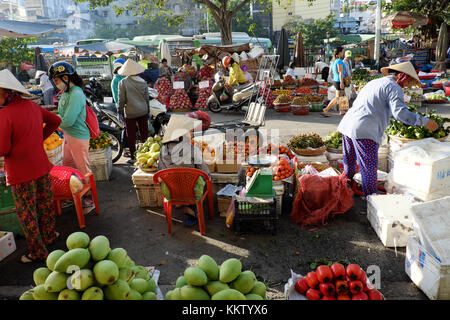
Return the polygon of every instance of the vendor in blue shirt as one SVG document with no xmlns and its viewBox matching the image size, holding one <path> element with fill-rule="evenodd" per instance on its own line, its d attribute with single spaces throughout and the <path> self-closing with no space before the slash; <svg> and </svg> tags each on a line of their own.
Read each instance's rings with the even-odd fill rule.
<svg viewBox="0 0 450 320">
<path fill-rule="evenodd" d="M 438 128 L 437 122 L 409 111 L 404 101 L 404 94 L 402 87 L 412 79 L 420 83 L 418 76 L 411 62 L 405 62 L 380 69 L 385 77 L 369 81 L 360 92 L 353 105 L 345 115 L 338 126 L 338 130 L 342 135 L 344 170 L 348 178 L 352 179 L 359 165 L 362 177 L 362 186 L 364 197 L 377 192 L 378 148 L 381 142 L 383 134 L 390 123 L 390 117 L 394 117 L 398 121 L 414 126 L 426 126 L 431 132 Z"/>
</svg>

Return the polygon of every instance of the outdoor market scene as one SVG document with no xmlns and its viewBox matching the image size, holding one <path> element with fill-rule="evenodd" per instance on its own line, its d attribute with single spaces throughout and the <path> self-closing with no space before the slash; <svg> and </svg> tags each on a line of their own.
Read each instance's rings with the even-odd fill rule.
<svg viewBox="0 0 450 320">
<path fill-rule="evenodd" d="M 73 0 L 63 0 L 63 14 L 47 10 L 55 3 L 43 0 L 36 19 L 27 19 L 19 13 L 32 5 L 2 0 L 0 22 L 0 300 L 450 300 L 450 27 L 450 4 L 448 0 L 426 1 L 307 1 L 286 5 L 270 1 L 256 12 L 247 0 L 236 1 L 232 10 L 220 0 L 213 6 L 202 0 L 188 16 L 180 14 L 191 9 L 191 1 L 181 1 L 179 7 L 166 0 L 153 20 L 140 11 L 142 21 L 123 22 L 132 7 L 122 4 L 124 13 L 114 12 L 111 0 L 102 7 L 92 0 L 75 5 Z M 72 17 L 79 17 L 90 33 L 74 28 Z M 176 25 L 170 17 L 176 12 L 183 18 Z"/>
</svg>

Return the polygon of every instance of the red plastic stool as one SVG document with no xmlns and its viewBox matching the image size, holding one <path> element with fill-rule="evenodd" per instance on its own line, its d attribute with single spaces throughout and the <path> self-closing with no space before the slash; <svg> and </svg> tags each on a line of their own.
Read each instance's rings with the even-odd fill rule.
<svg viewBox="0 0 450 320">
<path fill-rule="evenodd" d="M 91 191 L 94 202 L 97 215 L 99 215 L 99 209 L 98 198 L 95 181 L 93 174 L 89 172 L 85 177 L 78 171 L 70 167 L 58 166 L 54 166 L 50 173 L 55 204 L 58 217 L 62 214 L 61 200 L 73 200 L 75 205 L 78 220 L 80 228 L 85 228 L 85 223 L 82 205 L 82 197 L 89 191 Z M 83 189 L 78 192 L 73 194 L 70 188 L 70 178 L 73 174 L 77 175 L 83 181 Z"/>
</svg>

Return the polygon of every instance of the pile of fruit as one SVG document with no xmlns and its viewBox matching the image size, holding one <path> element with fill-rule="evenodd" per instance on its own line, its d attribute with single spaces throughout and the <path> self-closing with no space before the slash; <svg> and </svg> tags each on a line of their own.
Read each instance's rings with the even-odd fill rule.
<svg viewBox="0 0 450 320">
<path fill-rule="evenodd" d="M 308 300 L 384 300 L 383 294 L 368 284 L 365 271 L 358 264 L 349 264 L 346 269 L 341 263 L 335 263 L 330 266 L 324 265 L 318 266 L 315 271 L 311 271 L 304 277 L 299 278 L 295 284 L 296 291 L 302 295 L 306 296 Z"/>
<path fill-rule="evenodd" d="M 272 84 L 273 87 L 279 87 L 283 84 L 282 83 L 281 81 L 277 79 L 278 80 L 274 80 Z"/>
<path fill-rule="evenodd" d="M 325 143 L 324 143 L 322 139 L 318 134 L 314 133 L 310 133 L 306 134 L 299 134 L 291 138 L 287 146 L 291 149 L 297 149 L 318 148 L 323 147 Z"/>
<path fill-rule="evenodd" d="M 202 152 L 202 154 L 210 155 L 213 158 L 215 158 L 215 152 L 214 148 L 210 147 L 207 143 L 203 141 L 195 140 L 192 137 L 191 141 L 191 145 L 194 146 L 194 145 L 198 147 Z"/>
<path fill-rule="evenodd" d="M 353 71 L 352 76 L 352 80 L 356 81 L 365 79 L 367 77 L 370 75 L 369 71 L 366 69 L 357 69 Z"/>
<path fill-rule="evenodd" d="M 283 95 L 280 95 L 275 99 L 274 104 L 286 104 L 291 103 L 292 98 L 291 97 L 291 96 L 285 94 L 281 94 Z"/>
<path fill-rule="evenodd" d="M 157 90 L 159 94 L 159 96 L 171 96 L 174 92 L 173 86 L 171 82 L 171 81 L 166 78 L 159 78 L 156 82 L 154 86 L 155 90 Z"/>
<path fill-rule="evenodd" d="M 328 89 L 326 88 L 319 88 L 318 90 L 318 94 L 321 95 L 328 95 Z"/>
<path fill-rule="evenodd" d="M 426 97 L 428 101 L 433 100 L 445 100 L 447 99 L 445 95 L 446 94 L 430 94 L 432 95 L 427 95 Z"/>
<path fill-rule="evenodd" d="M 310 102 L 321 102 L 323 101 L 323 97 L 320 97 L 322 96 L 311 94 L 313 95 L 305 95 L 305 98 Z"/>
<path fill-rule="evenodd" d="M 310 88 L 306 87 L 300 87 L 294 92 L 297 94 L 313 94 L 314 92 L 314 90 Z"/>
<path fill-rule="evenodd" d="M 246 172 L 245 172 L 247 177 L 251 178 L 255 172 L 259 170 L 259 168 L 252 167 L 248 167 L 246 170 Z"/>
<path fill-rule="evenodd" d="M 212 93 L 212 86 L 213 84 L 211 80 L 209 80 L 209 86 L 206 88 L 199 89 L 199 95 L 195 104 L 195 108 L 198 109 L 206 109 L 208 100 Z"/>
<path fill-rule="evenodd" d="M 317 81 L 311 78 L 309 78 L 303 77 L 298 83 L 298 85 L 299 87 L 304 86 L 317 86 L 320 84 Z"/>
<path fill-rule="evenodd" d="M 430 130 L 424 126 L 409 126 L 392 118 L 391 117 L 390 124 L 386 130 L 386 134 L 389 136 L 397 136 L 408 139 L 422 139 L 432 137 L 438 139 L 446 137 L 450 132 L 450 126 L 445 129 L 445 124 L 450 122 L 450 119 L 442 117 L 436 114 L 436 110 L 432 110 L 427 113 L 422 113 L 417 111 L 417 105 L 409 105 L 408 107 L 410 111 L 414 112 L 426 117 L 434 120 L 438 125 L 438 129 L 434 131 Z"/>
<path fill-rule="evenodd" d="M 178 110 L 192 109 L 192 103 L 184 89 L 177 89 L 174 94 L 170 97 L 169 109 L 174 110 L 180 109 Z"/>
<path fill-rule="evenodd" d="M 139 145 L 136 154 L 136 165 L 141 167 L 145 169 L 156 167 L 159 160 L 159 156 L 162 145 L 161 141 L 161 137 L 157 135 L 153 137 L 149 137 L 145 143 Z"/>
<path fill-rule="evenodd" d="M 292 152 L 287 148 L 281 145 L 278 145 L 270 144 L 267 146 L 262 146 L 262 147 L 258 149 L 258 154 L 266 154 L 270 155 L 272 154 L 272 150 L 278 150 L 278 155 L 283 154 L 287 155 L 290 159 L 294 158 L 294 156 Z"/>
<path fill-rule="evenodd" d="M 280 159 L 277 164 L 270 167 L 273 173 L 273 180 L 276 181 L 283 180 L 288 178 L 294 174 L 294 170 L 286 159 Z"/>
<path fill-rule="evenodd" d="M 223 144 L 223 150 L 224 160 L 233 158 L 234 159 L 238 159 L 238 158 L 247 160 L 250 155 L 254 155 L 257 153 L 257 149 L 255 145 L 248 144 L 241 141 L 238 142 L 234 141 L 228 141 Z"/>
<path fill-rule="evenodd" d="M 214 75 L 214 69 L 209 66 L 203 66 L 199 71 L 197 75 L 197 77 L 199 80 L 203 80 L 205 78 L 212 78 Z"/>
<path fill-rule="evenodd" d="M 283 76 L 282 84 L 285 85 L 295 85 L 297 83 L 296 78 L 295 80 L 292 76 L 288 75 L 287 76 Z"/>
<path fill-rule="evenodd" d="M 20 300 L 156 300 L 156 283 L 145 267 L 136 265 L 127 254 L 126 250 L 122 248 L 111 249 L 109 241 L 105 236 L 98 236 L 92 239 L 84 232 L 74 232 L 66 240 L 68 251 L 59 250 L 51 251 L 46 260 L 46 267 L 37 268 L 33 274 L 33 279 L 36 286 L 28 290 L 21 295 Z"/>
<path fill-rule="evenodd" d="M 266 88 L 265 90 L 260 87 L 259 91 L 259 95 L 261 95 L 263 99 L 263 102 L 266 103 L 266 107 L 272 107 L 275 99 L 272 90 Z"/>
<path fill-rule="evenodd" d="M 293 99 L 291 104 L 296 106 L 299 105 L 307 105 L 309 104 L 309 100 L 308 102 L 307 98 L 303 97 L 296 97 Z"/>
<path fill-rule="evenodd" d="M 412 99 L 410 100 L 418 101 L 422 101 L 423 99 L 423 94 L 413 91 L 406 89 L 404 89 L 405 94 L 407 95 Z"/>
<path fill-rule="evenodd" d="M 383 77 L 382 75 L 374 75 L 370 76 L 370 75 L 358 80 L 355 81 L 353 78 L 355 77 L 352 77 L 352 79 L 354 82 L 354 86 L 359 88 L 357 89 L 360 90 L 369 82 L 375 79 L 377 79 Z"/>
<path fill-rule="evenodd" d="M 183 275 L 178 277 L 176 284 L 174 289 L 167 292 L 165 296 L 165 300 L 266 300 L 266 288 L 265 284 L 257 280 L 255 275 L 251 270 L 242 271 L 242 265 L 239 259 L 231 258 L 224 261 L 219 267 L 212 257 L 203 254 L 199 259 L 196 266 L 189 267 L 185 270 Z"/>
<path fill-rule="evenodd" d="M 292 94 L 293 91 L 292 90 L 284 89 L 278 89 L 273 91 L 273 94 L 278 95 L 288 95 Z"/>
<path fill-rule="evenodd" d="M 63 143 L 63 139 L 60 138 L 58 134 L 54 133 L 52 133 L 44 142 L 43 144 L 44 150 L 48 151 L 53 150 L 60 146 Z"/>
<path fill-rule="evenodd" d="M 112 144 L 112 140 L 110 139 L 106 133 L 100 133 L 100 135 L 96 138 L 91 138 L 89 142 L 89 150 L 96 150 L 105 148 L 111 145 Z"/>
<path fill-rule="evenodd" d="M 337 130 L 333 132 L 329 132 L 327 136 L 325 136 L 323 140 L 327 146 L 328 147 L 336 149 L 342 149 L 342 134 L 338 131 Z"/>
</svg>

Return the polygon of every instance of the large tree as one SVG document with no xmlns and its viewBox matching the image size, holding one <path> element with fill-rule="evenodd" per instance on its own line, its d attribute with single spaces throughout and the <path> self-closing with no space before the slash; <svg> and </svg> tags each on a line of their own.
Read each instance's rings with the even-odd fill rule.
<svg viewBox="0 0 450 320">
<path fill-rule="evenodd" d="M 21 62 L 34 62 L 34 50 L 27 47 L 28 43 L 35 41 L 35 38 L 17 38 L 19 39 L 5 37 L 0 40 L 0 64 L 6 65 L 9 68 L 13 67 L 15 68 L 20 67 Z"/>
<path fill-rule="evenodd" d="M 312 49 L 321 45 L 324 39 L 327 39 L 327 33 L 330 38 L 334 38 L 337 34 L 337 30 L 333 28 L 333 27 L 336 22 L 333 15 L 329 15 L 322 19 L 316 19 L 310 23 L 302 22 L 291 22 L 285 25 L 285 27 L 289 34 L 294 35 L 298 32 L 302 32 L 303 41 L 305 48 Z"/>
<path fill-rule="evenodd" d="M 410 11 L 418 13 L 428 17 L 431 22 L 424 26 L 417 28 L 422 35 L 429 37 L 435 37 L 437 34 L 437 30 L 441 24 L 444 21 L 450 24 L 450 0 L 397 0 L 390 3 L 383 2 L 383 9 L 385 13 L 389 13 L 399 11 Z"/>
<path fill-rule="evenodd" d="M 237 14 L 241 10 L 252 1 L 259 4 L 266 5 L 272 2 L 271 0 L 191 0 L 194 2 L 202 5 L 207 8 L 220 29 L 222 44 L 232 44 L 232 27 L 233 19 Z M 166 23 L 170 26 L 181 23 L 189 12 L 179 15 L 173 14 L 167 4 L 168 0 L 132 0 L 129 4 L 124 7 L 116 7 L 116 12 L 119 14 L 125 10 L 131 10 L 137 16 L 153 19 L 158 15 L 164 15 Z M 107 6 L 114 3 L 117 0 L 73 0 L 81 3 L 88 2 L 92 8 L 100 6 Z M 284 1 L 290 2 L 295 1 L 307 1 L 311 4 L 316 0 L 274 0 L 280 3 Z"/>
</svg>

